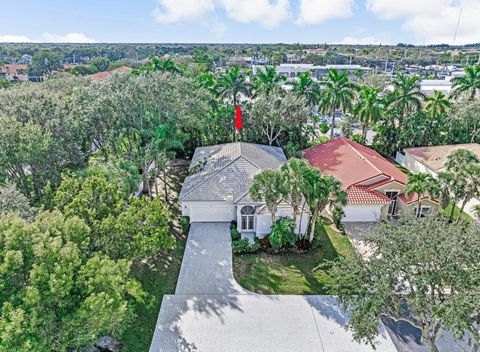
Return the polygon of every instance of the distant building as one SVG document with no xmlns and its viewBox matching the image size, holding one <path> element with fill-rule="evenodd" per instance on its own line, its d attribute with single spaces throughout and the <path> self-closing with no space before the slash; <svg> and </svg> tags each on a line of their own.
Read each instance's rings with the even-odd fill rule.
<svg viewBox="0 0 480 352">
<path fill-rule="evenodd" d="M 27 81 L 28 79 L 28 73 L 27 75 L 28 66 L 25 64 L 5 64 L 7 65 L 0 66 L 0 77 L 6 78 L 7 80 L 12 81 Z"/>
<path fill-rule="evenodd" d="M 303 64 L 282 64 L 276 67 L 277 72 L 282 75 L 286 76 L 290 80 L 295 80 L 299 73 L 312 72 L 312 78 L 317 79 L 327 74 L 329 69 L 333 68 L 339 71 L 346 71 L 351 74 L 357 72 L 361 72 L 362 75 L 368 73 L 372 71 L 372 69 L 368 67 L 364 67 L 360 65 L 325 65 Z M 263 66 L 253 66 L 252 69 L 253 75 L 256 75 L 258 70 L 264 70 Z"/>
<path fill-rule="evenodd" d="M 450 80 L 451 79 L 450 77 L 446 77 L 446 78 L 442 80 L 434 79 L 430 80 L 430 79 L 421 80 L 420 83 L 420 88 L 421 92 L 427 95 L 429 95 L 433 94 L 433 91 L 438 91 L 442 92 L 447 95 L 452 91 L 452 84 Z"/>
<path fill-rule="evenodd" d="M 111 76 L 112 74 L 119 73 L 121 74 L 126 73 L 130 73 L 133 69 L 127 66 L 122 66 L 112 70 L 99 72 L 88 76 L 89 77 L 94 80 L 104 80 Z"/>
</svg>

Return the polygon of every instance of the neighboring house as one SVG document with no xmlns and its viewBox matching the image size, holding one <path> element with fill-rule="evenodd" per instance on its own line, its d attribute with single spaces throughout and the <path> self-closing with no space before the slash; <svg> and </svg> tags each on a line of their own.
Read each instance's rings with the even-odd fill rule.
<svg viewBox="0 0 480 352">
<path fill-rule="evenodd" d="M 104 80 L 108 78 L 112 75 L 116 73 L 122 74 L 125 73 L 130 73 L 133 69 L 127 66 L 122 66 L 111 70 L 98 72 L 94 74 L 87 76 L 94 80 Z"/>
<path fill-rule="evenodd" d="M 374 150 L 345 138 L 341 137 L 326 142 L 307 149 L 302 152 L 304 157 L 313 166 L 321 170 L 323 174 L 335 176 L 341 183 L 343 188 L 347 193 L 348 199 L 347 204 L 343 209 L 345 215 L 342 222 L 375 222 L 395 215 L 403 211 L 417 213 L 418 199 L 417 194 L 405 195 L 404 190 L 408 176 Z M 428 199 L 422 199 L 420 217 L 425 214 L 432 208 L 438 207 L 438 203 Z"/>
<path fill-rule="evenodd" d="M 429 173 L 434 176 L 436 176 L 441 172 L 446 170 L 445 164 L 449 155 L 454 151 L 460 149 L 466 149 L 471 151 L 477 155 L 480 159 L 480 145 L 476 143 L 467 144 L 447 145 L 409 148 L 404 150 L 405 156 L 399 155 L 396 159 L 402 162 L 400 163 L 405 167 L 414 173 Z M 476 215 L 474 207 L 480 204 L 480 199 L 477 197 L 468 202 L 465 207 L 465 212 L 474 218 Z"/>
<path fill-rule="evenodd" d="M 277 169 L 288 160 L 281 148 L 255 144 L 238 142 L 233 143 L 202 147 L 196 148 L 190 167 L 190 175 L 185 180 L 179 198 L 181 204 L 183 216 L 189 216 L 191 222 L 229 222 L 236 219 L 238 230 L 243 233 L 254 233 L 258 235 L 269 234 L 271 226 L 271 215 L 264 203 L 253 201 L 249 194 L 249 189 L 254 176 L 265 169 Z M 297 216 L 297 232 L 305 233 L 310 215 L 305 211 Z M 292 207 L 283 200 L 278 206 L 277 217 L 292 217 Z"/>
<path fill-rule="evenodd" d="M 3 77 L 10 81 L 28 81 L 28 73 L 27 75 L 28 66 L 25 64 L 6 64 L 2 66 L 0 64 L 0 77 Z"/>
</svg>

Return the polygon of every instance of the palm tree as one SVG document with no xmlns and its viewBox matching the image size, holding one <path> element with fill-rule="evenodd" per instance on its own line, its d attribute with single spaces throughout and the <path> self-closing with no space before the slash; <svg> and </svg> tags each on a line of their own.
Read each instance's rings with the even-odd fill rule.
<svg viewBox="0 0 480 352">
<path fill-rule="evenodd" d="M 322 82 L 324 90 L 320 106 L 322 113 L 329 113 L 332 119 L 331 131 L 330 138 L 332 139 L 334 135 L 335 121 L 335 113 L 338 108 L 344 113 L 352 110 L 353 102 L 355 98 L 355 93 L 359 88 L 357 84 L 349 81 L 348 73 L 346 71 L 340 72 L 333 68 L 328 70 L 328 74 L 325 81 Z"/>
<path fill-rule="evenodd" d="M 271 215 L 272 220 L 272 224 L 274 224 L 276 219 L 277 206 L 281 199 L 282 199 L 281 176 L 280 172 L 272 170 L 264 170 L 255 176 L 249 190 L 251 196 L 254 201 L 264 201 Z"/>
<path fill-rule="evenodd" d="M 417 202 L 417 216 L 420 216 L 421 212 L 421 207 L 422 199 L 428 195 L 433 198 L 439 194 L 439 189 L 437 180 L 434 177 L 427 173 L 410 174 L 407 183 L 405 187 L 405 192 L 408 197 L 411 193 L 416 193 L 418 197 Z"/>
<path fill-rule="evenodd" d="M 378 89 L 367 87 L 369 86 L 363 86 L 360 92 L 358 101 L 356 106 L 354 110 L 355 115 L 359 118 L 362 126 L 362 140 L 365 144 L 368 128 L 370 124 L 376 122 L 380 118 L 382 111 L 382 104 L 383 102 L 379 95 Z"/>
<path fill-rule="evenodd" d="M 293 85 L 293 92 L 300 96 L 305 98 L 310 108 L 314 108 L 313 107 L 319 104 L 320 100 L 321 92 L 320 85 L 311 78 L 311 74 L 308 72 L 303 73 L 299 73 L 296 80 Z"/>
<path fill-rule="evenodd" d="M 472 199 L 480 194 L 480 164 L 471 164 L 466 166 L 462 173 L 457 177 L 462 189 L 463 197 L 462 203 L 458 214 L 457 223 L 461 220 L 464 209 L 467 203 Z"/>
<path fill-rule="evenodd" d="M 311 212 L 311 216 L 309 226 L 309 240 L 312 241 L 315 233 L 316 222 L 321 213 L 327 206 L 334 207 L 339 207 L 346 204 L 347 200 L 347 194 L 341 188 L 341 184 L 338 180 L 331 176 L 323 176 L 317 168 L 309 167 L 303 171 L 303 192 Z"/>
<path fill-rule="evenodd" d="M 296 227 L 297 214 L 301 204 L 303 196 L 302 193 L 304 187 L 302 183 L 303 182 L 302 175 L 304 170 L 309 167 L 308 163 L 304 160 L 292 158 L 287 163 L 283 164 L 280 170 L 282 179 L 282 184 L 281 191 L 284 197 L 284 199 L 288 201 L 292 207 L 292 219 L 295 226 Z"/>
<path fill-rule="evenodd" d="M 254 83 L 256 92 L 263 92 L 269 94 L 284 82 L 287 80 L 286 76 L 278 74 L 274 66 L 265 66 L 265 70 L 257 70 L 257 76 L 253 79 Z"/>
<path fill-rule="evenodd" d="M 433 118 L 441 116 L 446 115 L 448 109 L 451 105 L 450 101 L 443 92 L 434 90 L 432 95 L 426 97 L 424 106 L 427 113 Z"/>
<path fill-rule="evenodd" d="M 398 124 L 401 126 L 406 115 L 413 113 L 421 109 L 422 105 L 422 100 L 425 99 L 425 95 L 420 90 L 420 84 L 419 86 L 420 77 L 416 75 L 412 76 L 407 76 L 400 72 L 397 77 L 393 82 L 394 90 L 388 97 L 388 106 L 397 112 L 398 116 Z"/>
<path fill-rule="evenodd" d="M 216 89 L 220 98 L 223 99 L 230 99 L 231 97 L 234 106 L 237 106 L 238 96 L 241 93 L 248 95 L 249 93 L 248 87 L 246 83 L 246 79 L 245 74 L 241 70 L 239 65 L 227 70 L 217 79 L 217 85 Z"/>
<path fill-rule="evenodd" d="M 451 96 L 455 98 L 458 98 L 462 96 L 467 96 L 469 101 L 473 101 L 480 90 L 480 65 L 475 66 L 468 66 L 464 68 L 465 75 L 462 77 L 455 77 L 451 80 L 453 89 Z"/>
<path fill-rule="evenodd" d="M 469 150 L 465 149 L 457 149 L 447 156 L 447 160 L 445 164 L 448 171 L 452 172 L 456 176 L 463 172 L 468 165 L 480 163 L 480 159 L 478 158 L 476 154 Z"/>
</svg>

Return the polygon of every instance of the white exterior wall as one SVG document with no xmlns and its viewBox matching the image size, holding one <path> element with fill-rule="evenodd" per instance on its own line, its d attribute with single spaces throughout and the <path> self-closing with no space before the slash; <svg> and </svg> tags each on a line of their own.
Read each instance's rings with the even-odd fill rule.
<svg viewBox="0 0 480 352">
<path fill-rule="evenodd" d="M 271 219 L 271 215 L 268 213 L 261 214 L 257 214 L 256 219 L 256 232 L 255 230 L 257 236 L 261 236 L 270 233 L 272 223 Z M 303 213 L 303 216 L 297 215 L 296 228 L 296 232 L 304 234 L 307 229 L 309 218 L 309 213 Z M 287 211 L 280 211 L 276 213 L 276 218 L 285 217 L 291 218 L 292 213 Z"/>
<path fill-rule="evenodd" d="M 183 216 L 189 216 L 191 222 L 228 222 L 235 219 L 235 207 L 233 204 L 226 202 L 202 201 L 193 201 L 189 202 L 185 201 L 181 203 Z"/>
<path fill-rule="evenodd" d="M 342 220 L 342 222 L 375 222 L 379 221 L 382 215 L 382 211 L 383 205 L 348 205 L 343 208 L 345 215 Z"/>
</svg>

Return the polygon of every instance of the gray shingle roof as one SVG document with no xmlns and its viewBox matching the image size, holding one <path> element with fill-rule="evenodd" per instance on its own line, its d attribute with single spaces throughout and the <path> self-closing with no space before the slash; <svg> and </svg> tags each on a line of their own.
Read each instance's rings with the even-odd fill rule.
<svg viewBox="0 0 480 352">
<path fill-rule="evenodd" d="M 193 172 L 197 167 L 199 170 L 185 179 L 179 198 L 183 201 L 228 201 L 235 202 L 241 198 L 247 193 L 254 175 L 265 169 L 277 169 L 287 161 L 282 148 L 239 142 L 226 144 L 200 147 L 195 150 L 190 168 Z"/>
</svg>

